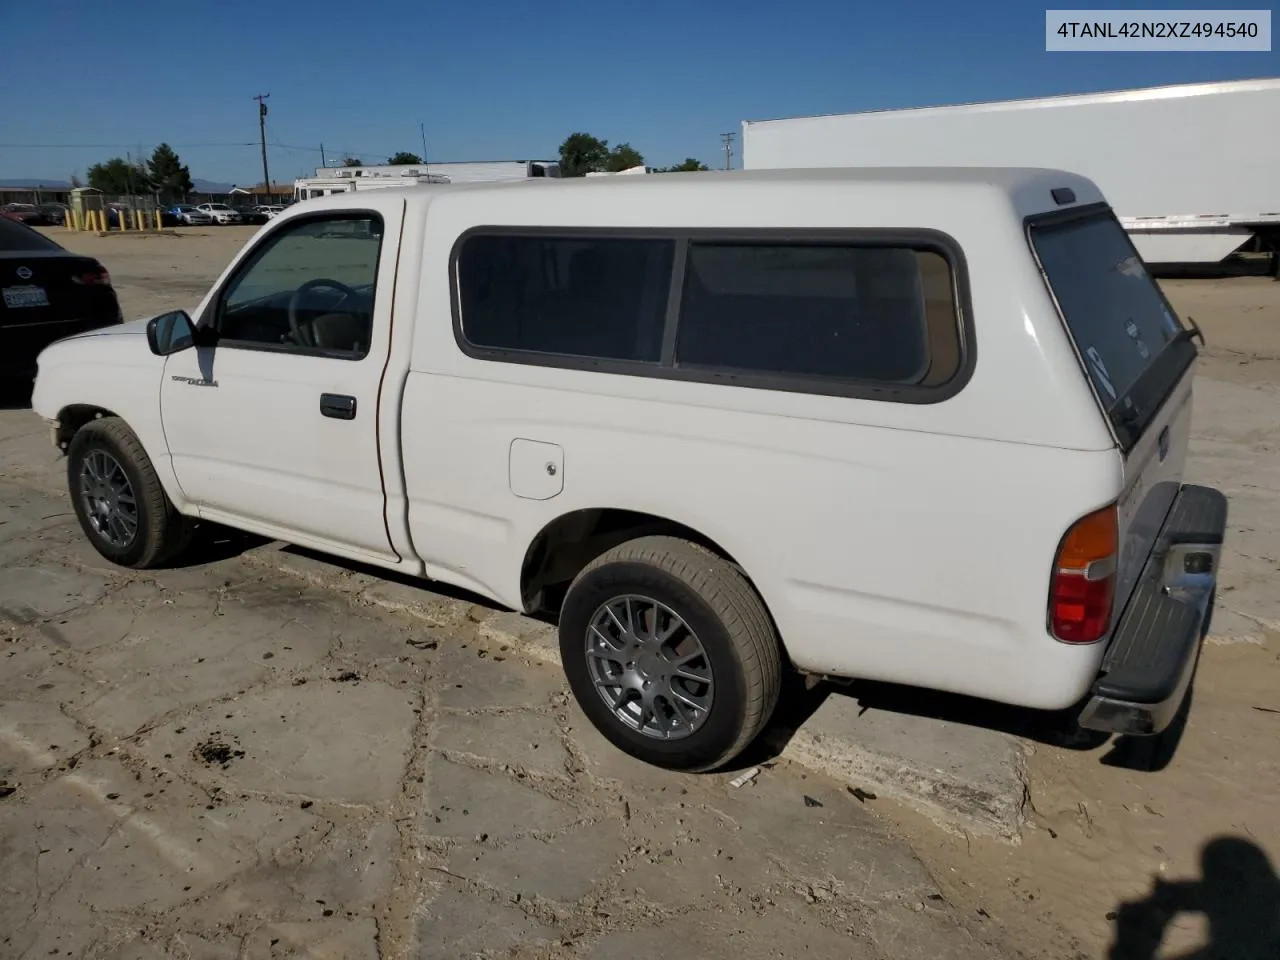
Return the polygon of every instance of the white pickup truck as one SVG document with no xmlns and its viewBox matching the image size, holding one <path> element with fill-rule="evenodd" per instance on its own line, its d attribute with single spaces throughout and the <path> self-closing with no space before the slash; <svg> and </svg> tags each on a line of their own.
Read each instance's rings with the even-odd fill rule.
<svg viewBox="0 0 1280 960">
<path fill-rule="evenodd" d="M 710 770 L 740 753 L 772 715 L 784 670 L 938 688 L 1041 710 L 1077 709 L 1081 727 L 1134 735 L 1160 734 L 1180 709 L 1197 663 L 1227 517 L 1220 492 L 1184 483 L 1197 331 L 1178 320 L 1095 185 L 1079 176 L 1047 170 L 941 168 L 703 173 L 370 191 L 299 203 L 262 228 L 191 314 L 172 313 L 62 340 L 41 354 L 33 404 L 67 458 L 71 498 L 86 535 L 107 559 L 142 568 L 171 561 L 204 520 L 465 588 L 515 610 L 556 612 L 566 676 L 583 711 L 619 748 L 657 765 Z"/>
</svg>

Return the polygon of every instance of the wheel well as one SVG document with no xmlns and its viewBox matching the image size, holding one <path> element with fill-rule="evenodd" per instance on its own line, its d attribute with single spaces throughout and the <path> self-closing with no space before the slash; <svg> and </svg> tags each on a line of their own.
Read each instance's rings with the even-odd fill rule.
<svg viewBox="0 0 1280 960">
<path fill-rule="evenodd" d="M 675 536 L 702 545 L 733 565 L 750 580 L 740 564 L 716 542 L 693 528 L 662 517 L 641 512 L 616 509 L 586 509 L 569 513 L 555 519 L 540 532 L 527 550 L 521 572 L 521 594 L 527 610 L 556 611 L 570 583 L 587 564 L 616 545 L 642 536 L 659 535 Z"/>
<path fill-rule="evenodd" d="M 88 422 L 101 417 L 116 416 L 113 412 L 98 406 L 82 404 L 75 404 L 64 408 L 58 413 L 57 438 L 57 445 L 61 450 L 66 451 L 75 433 Z"/>
</svg>

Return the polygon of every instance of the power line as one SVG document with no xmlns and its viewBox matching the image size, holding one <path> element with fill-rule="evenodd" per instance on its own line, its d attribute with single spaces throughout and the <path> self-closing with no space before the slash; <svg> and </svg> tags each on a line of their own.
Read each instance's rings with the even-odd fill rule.
<svg viewBox="0 0 1280 960">
<path fill-rule="evenodd" d="M 36 144 L 0 143 L 0 149 L 119 149 L 128 150 L 137 148 L 137 143 L 59 144 Z M 250 147 L 258 145 L 253 142 L 225 142 L 215 143 L 169 144 L 175 149 L 229 148 L 234 147 Z"/>
</svg>

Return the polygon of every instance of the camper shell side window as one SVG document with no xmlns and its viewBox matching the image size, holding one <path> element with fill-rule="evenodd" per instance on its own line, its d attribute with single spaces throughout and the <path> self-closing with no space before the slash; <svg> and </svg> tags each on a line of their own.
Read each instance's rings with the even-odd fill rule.
<svg viewBox="0 0 1280 960">
<path fill-rule="evenodd" d="M 455 338 L 466 355 L 482 359 L 797 392 L 924 403 L 937 402 L 957 393 L 969 379 L 975 359 L 966 267 L 959 247 L 947 236 L 929 231 L 629 230 L 484 227 L 465 233 L 454 246 L 451 268 Z"/>
</svg>

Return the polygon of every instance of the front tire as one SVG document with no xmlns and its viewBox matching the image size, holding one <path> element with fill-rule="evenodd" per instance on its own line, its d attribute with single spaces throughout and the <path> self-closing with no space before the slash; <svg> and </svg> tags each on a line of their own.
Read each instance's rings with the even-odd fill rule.
<svg viewBox="0 0 1280 960">
<path fill-rule="evenodd" d="M 598 730 L 618 748 L 641 760 L 664 768 L 697 771 L 719 768 L 742 752 L 766 725 L 778 701 L 782 671 L 780 644 L 764 604 L 739 569 L 705 548 L 675 537 L 649 536 L 624 543 L 603 554 L 582 570 L 569 588 L 560 614 L 559 635 L 564 671 L 577 702 Z"/>
<path fill-rule="evenodd" d="M 74 511 L 87 538 L 104 558 L 123 567 L 142 569 L 164 566 L 173 560 L 189 545 L 195 528 L 192 521 L 178 513 L 167 496 L 140 441 L 123 420 L 115 417 L 104 417 L 89 422 L 74 434 L 68 449 L 68 483 Z"/>
</svg>

